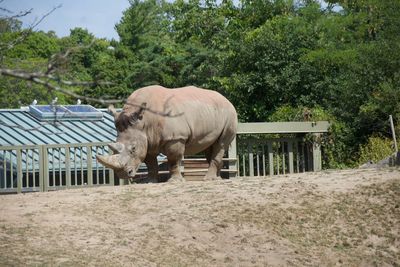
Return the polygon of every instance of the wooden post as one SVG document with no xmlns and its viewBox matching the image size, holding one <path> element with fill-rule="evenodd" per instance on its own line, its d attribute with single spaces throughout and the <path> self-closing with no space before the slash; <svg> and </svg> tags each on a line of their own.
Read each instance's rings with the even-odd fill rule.
<svg viewBox="0 0 400 267">
<path fill-rule="evenodd" d="M 242 176 L 246 176 L 246 157 L 245 152 L 242 156 L 242 165 L 243 167 L 242 172 L 243 170 Z M 244 149 L 243 151 L 245 151 Z"/>
<path fill-rule="evenodd" d="M 268 151 L 269 167 L 269 174 L 270 176 L 274 175 L 274 168 L 273 151 L 273 143 L 270 141 L 268 141 L 268 145 L 267 149 Z"/>
<path fill-rule="evenodd" d="M 236 136 L 233 141 L 231 143 L 229 147 L 228 153 L 229 163 L 229 178 L 233 178 L 237 176 L 239 162 L 232 160 L 237 158 L 237 149 Z"/>
<path fill-rule="evenodd" d="M 92 146 L 86 146 L 86 154 L 87 164 L 86 162 L 87 168 L 87 182 L 88 186 L 93 186 L 93 175 L 92 158 Z M 98 184 L 98 181 L 97 182 Z"/>
<path fill-rule="evenodd" d="M 67 188 L 71 188 L 71 172 L 70 163 L 70 147 L 68 144 L 65 148 L 65 166 L 66 182 L 66 186 Z"/>
<path fill-rule="evenodd" d="M 42 172 L 43 174 L 43 190 L 44 192 L 48 191 L 49 183 L 49 178 L 48 159 L 48 147 L 44 145 L 42 147 L 42 155 L 40 159 L 41 160 L 41 164 L 40 164 L 43 170 Z"/>
<path fill-rule="evenodd" d="M 389 117 L 389 118 L 391 126 L 392 135 L 394 143 L 395 151 L 395 155 L 394 164 L 400 166 L 400 153 L 398 149 L 396 136 L 395 131 L 394 123 L 393 122 L 393 118 L 391 114 Z"/>
<path fill-rule="evenodd" d="M 320 145 L 318 141 L 320 139 L 320 135 L 322 134 L 314 134 L 313 149 L 312 148 L 313 166 L 313 170 L 314 172 L 319 171 L 321 171 L 322 168 L 321 151 Z"/>
<path fill-rule="evenodd" d="M 17 170 L 17 193 L 21 193 L 22 191 L 22 158 L 21 149 L 17 149 L 16 151 L 17 157 L 17 166 L 16 164 Z"/>
<path fill-rule="evenodd" d="M 38 151 L 39 149 L 39 160 L 38 158 L 39 166 L 39 188 L 40 192 L 43 192 L 44 188 L 44 172 L 43 167 L 44 167 L 42 163 L 43 159 L 44 147 L 44 145 L 40 145 Z"/>
<path fill-rule="evenodd" d="M 289 162 L 289 173 L 294 173 L 294 161 L 293 146 L 293 142 L 290 140 L 288 140 L 288 146 Z"/>
<path fill-rule="evenodd" d="M 398 148 L 397 143 L 395 131 L 393 120 L 393 119 L 392 115 L 389 115 L 389 119 L 391 127 L 392 135 L 394 143 L 395 150 L 396 154 L 398 152 Z"/>
<path fill-rule="evenodd" d="M 265 178 L 266 174 L 266 168 L 265 153 L 265 143 L 262 143 L 262 157 L 263 175 Z"/>
<path fill-rule="evenodd" d="M 282 146 L 282 172 L 285 176 L 286 172 L 286 162 L 285 147 L 285 141 L 283 141 L 281 142 Z"/>
<path fill-rule="evenodd" d="M 249 161 L 249 176 L 254 176 L 254 165 L 253 148 L 253 143 L 251 140 L 248 145 L 248 149 L 249 155 L 248 153 Z"/>
<path fill-rule="evenodd" d="M 256 157 L 257 172 L 257 176 L 260 176 L 260 166 L 259 151 L 259 142 L 257 142 L 256 147 L 256 155 L 257 159 Z"/>
<path fill-rule="evenodd" d="M 304 142 L 302 142 L 300 143 L 301 153 L 301 165 L 302 167 L 301 172 L 306 172 L 306 160 L 305 162 L 306 155 L 308 150 Z"/>
</svg>

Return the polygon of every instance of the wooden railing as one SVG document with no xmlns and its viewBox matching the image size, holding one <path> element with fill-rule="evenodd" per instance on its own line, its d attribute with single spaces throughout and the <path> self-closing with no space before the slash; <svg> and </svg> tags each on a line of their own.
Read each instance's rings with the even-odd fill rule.
<svg viewBox="0 0 400 267">
<path fill-rule="evenodd" d="M 320 171 L 322 168 L 322 161 L 320 144 L 316 141 L 305 142 L 304 138 L 306 134 L 314 136 L 314 140 L 318 140 L 321 134 L 328 132 L 329 124 L 327 121 L 318 121 L 314 122 L 303 122 L 239 123 L 237 137 L 232 143 L 229 150 L 229 158 L 236 158 L 237 162 L 230 162 L 229 168 L 238 171 L 237 176 L 262 176 L 311 171 Z M 283 138 L 276 137 L 276 136 L 290 136 Z"/>
<path fill-rule="evenodd" d="M 238 161 L 239 176 L 260 176 L 277 175 L 289 173 L 298 173 L 313 170 L 312 159 L 312 152 L 307 144 L 305 144 L 302 138 L 287 138 L 283 139 L 252 139 L 240 140 L 237 153 Z"/>
<path fill-rule="evenodd" d="M 44 191 L 54 190 L 64 188 L 110 185 L 114 184 L 114 172 L 96 161 L 96 154 L 109 154 L 107 143 L 84 143 L 86 144 L 44 145 L 4 146 L 0 146 L 0 193 Z"/>
<path fill-rule="evenodd" d="M 0 193 L 7 193 L 41 191 L 46 191 L 67 188 L 74 188 L 105 185 L 124 184 L 121 180 L 114 179 L 114 172 L 100 164 L 96 159 L 96 154 L 110 154 L 106 142 L 95 143 L 44 145 L 0 146 Z M 237 137 L 230 146 L 228 154 L 224 161 L 225 167 L 221 170 L 229 178 L 240 176 L 262 176 L 321 170 L 321 150 L 318 142 L 304 143 L 304 134 L 320 135 L 328 130 L 329 122 L 264 123 L 247 123 L 239 124 Z M 207 169 L 207 165 L 197 168 L 183 168 L 182 173 L 187 176 L 194 174 L 198 176 L 204 175 Z M 285 138 L 265 138 L 265 134 L 289 134 L 293 137 Z M 142 169 L 140 176 L 144 176 L 147 172 Z M 164 175 L 168 173 L 166 169 L 159 172 Z M 186 158 L 187 162 L 194 159 Z M 204 163 L 206 159 L 201 159 Z"/>
</svg>

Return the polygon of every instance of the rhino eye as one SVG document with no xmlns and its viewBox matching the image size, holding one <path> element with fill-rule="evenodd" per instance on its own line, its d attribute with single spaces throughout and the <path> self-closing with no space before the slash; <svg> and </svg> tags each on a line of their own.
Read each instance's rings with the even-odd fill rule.
<svg viewBox="0 0 400 267">
<path fill-rule="evenodd" d="M 131 155 L 135 154 L 135 150 L 136 150 L 134 146 L 132 146 L 129 151 L 129 152 Z"/>
</svg>

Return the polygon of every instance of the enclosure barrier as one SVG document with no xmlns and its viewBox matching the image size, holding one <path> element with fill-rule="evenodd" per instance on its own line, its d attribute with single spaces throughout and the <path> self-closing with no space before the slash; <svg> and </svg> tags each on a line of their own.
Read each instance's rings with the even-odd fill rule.
<svg viewBox="0 0 400 267">
<path fill-rule="evenodd" d="M 106 143 L 87 143 L 83 144 L 28 145 L 20 146 L 0 146 L 0 193 L 19 193 L 24 192 L 47 191 L 60 189 L 106 185 L 114 185 L 114 175 L 113 171 L 98 163 L 96 158 L 96 154 L 110 154 Z"/>
<path fill-rule="evenodd" d="M 229 150 L 229 159 L 234 157 L 238 160 L 229 163 L 229 168 L 237 171 L 237 176 L 262 176 L 304 172 L 309 171 L 320 171 L 322 168 L 322 160 L 320 143 L 318 141 L 323 133 L 328 132 L 329 124 L 327 121 L 319 121 L 315 122 L 298 122 L 246 123 L 239 123 L 237 137 L 232 143 Z M 309 134 L 312 138 L 306 141 L 305 136 Z M 278 137 L 286 134 L 285 138 Z"/>
<path fill-rule="evenodd" d="M 313 170 L 312 158 L 313 156 L 312 152 L 302 138 L 292 138 L 280 139 L 264 139 L 260 140 L 256 139 L 249 139 L 239 142 L 237 156 L 238 176 L 260 176 L 277 175 L 291 173 L 299 173 Z"/>
<path fill-rule="evenodd" d="M 46 191 L 69 188 L 78 188 L 95 186 L 125 184 L 126 180 L 114 179 L 114 172 L 110 169 L 105 167 L 97 161 L 96 155 L 111 154 L 106 142 L 93 143 L 40 145 L 6 146 L 0 146 L 0 193 L 18 193 L 25 192 Z M 224 165 L 221 171 L 221 176 L 228 178 L 239 176 L 262 176 L 322 170 L 320 143 L 313 141 L 306 142 L 304 138 L 305 134 L 311 134 L 315 140 L 323 133 L 328 131 L 329 123 L 324 121 L 319 122 L 252 123 L 243 123 L 239 124 L 237 136 L 230 146 L 227 157 L 224 158 Z M 201 180 L 205 174 L 208 166 L 205 159 L 184 158 L 182 172 L 190 180 Z M 141 167 L 138 176 L 147 176 L 146 169 Z M 165 168 L 160 170 L 161 175 L 167 176 L 169 171 Z M 281 134 L 289 134 L 291 137 L 281 138 L 276 138 Z M 165 158 L 160 164 L 166 165 Z"/>
</svg>

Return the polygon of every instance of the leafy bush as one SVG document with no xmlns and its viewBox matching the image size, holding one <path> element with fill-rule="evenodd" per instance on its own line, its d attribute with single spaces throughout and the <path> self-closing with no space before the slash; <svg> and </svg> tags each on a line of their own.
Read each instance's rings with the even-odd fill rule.
<svg viewBox="0 0 400 267">
<path fill-rule="evenodd" d="M 392 142 L 390 139 L 376 136 L 371 136 L 366 144 L 360 145 L 358 162 L 360 165 L 371 161 L 371 162 L 376 163 L 381 160 L 391 155 L 394 151 L 392 146 Z"/>
<path fill-rule="evenodd" d="M 312 134 L 306 135 L 305 138 L 311 142 L 318 142 L 321 144 L 323 151 L 323 156 L 322 160 L 323 168 L 343 168 L 352 164 L 354 160 L 351 156 L 353 154 L 349 149 L 348 143 L 350 142 L 347 137 L 350 136 L 351 129 L 344 123 L 337 120 L 338 119 L 322 108 L 318 106 L 311 108 L 302 106 L 298 107 L 292 107 L 288 105 L 284 105 L 276 110 L 267 120 L 272 121 L 330 121 L 329 133 L 322 135 L 322 138 L 315 139 Z"/>
</svg>

